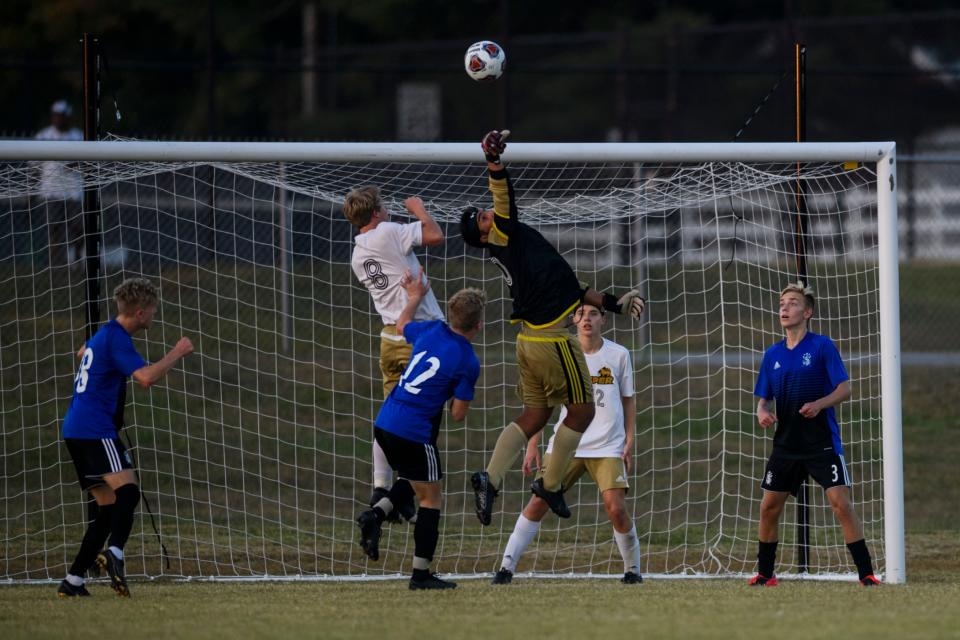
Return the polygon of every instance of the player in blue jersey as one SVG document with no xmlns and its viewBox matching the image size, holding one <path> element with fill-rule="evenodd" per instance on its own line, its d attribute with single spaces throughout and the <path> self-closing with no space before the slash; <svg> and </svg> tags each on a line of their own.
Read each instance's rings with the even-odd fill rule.
<svg viewBox="0 0 960 640">
<path fill-rule="evenodd" d="M 774 571 L 780 517 L 789 494 L 795 494 L 808 473 L 822 486 L 833 511 L 841 525 L 847 546 L 857 567 L 860 581 L 864 586 L 877 585 L 861 525 L 851 501 L 851 480 L 846 464 L 834 407 L 850 397 L 849 377 L 836 347 L 829 337 L 809 332 L 807 325 L 814 312 L 815 300 L 812 289 L 798 283 L 788 285 L 780 294 L 779 319 L 786 338 L 765 350 L 754 392 L 758 398 L 757 417 L 762 429 L 777 424 L 773 442 L 773 449 L 766 466 L 761 486 L 763 490 L 759 528 L 758 574 L 748 582 L 753 586 L 775 586 L 777 582 Z M 769 407 L 772 400 L 776 403 L 775 412 Z"/>
<path fill-rule="evenodd" d="M 451 415 L 458 422 L 464 419 L 474 395 L 474 387 L 479 375 L 479 361 L 470 343 L 481 329 L 485 299 L 484 293 L 476 289 L 462 289 L 452 296 L 447 305 L 448 324 L 441 320 L 411 322 L 415 310 L 430 289 L 421 269 L 418 277 L 405 276 L 403 284 L 409 298 L 397 322 L 397 330 L 413 347 L 409 364 L 383 405 L 375 421 L 375 438 L 400 478 L 391 490 L 391 494 L 401 481 L 408 481 L 413 487 L 419 502 L 414 531 L 415 549 L 410 589 L 452 589 L 456 584 L 438 578 L 429 571 L 438 540 L 442 498 L 442 470 L 437 448 L 437 440 L 445 403 L 452 398 Z M 397 503 L 388 495 L 358 517 L 362 548 L 371 559 L 378 560 L 381 525 Z"/>
<path fill-rule="evenodd" d="M 123 548 L 129 536 L 140 494 L 130 457 L 119 437 L 118 430 L 123 426 L 126 380 L 129 376 L 145 388 L 154 384 L 182 358 L 194 351 L 191 341 L 184 336 L 159 362 L 149 364 L 139 355 L 132 341 L 132 335 L 150 327 L 157 310 L 158 291 L 152 283 L 143 278 L 128 278 L 113 290 L 119 314 L 100 328 L 78 353 L 80 364 L 75 378 L 73 396 L 63 423 L 62 436 L 75 466 L 81 488 L 90 492 L 98 506 L 97 514 L 88 527 L 77 555 L 57 591 L 61 597 L 90 595 L 84 585 L 84 574 L 95 562 L 109 574 L 112 588 L 122 597 L 130 597 L 124 570 Z M 109 547 L 100 553 L 105 540 Z"/>
</svg>

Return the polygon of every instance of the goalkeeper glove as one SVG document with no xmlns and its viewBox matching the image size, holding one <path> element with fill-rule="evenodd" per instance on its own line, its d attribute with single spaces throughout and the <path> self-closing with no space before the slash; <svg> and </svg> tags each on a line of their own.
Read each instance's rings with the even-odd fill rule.
<svg viewBox="0 0 960 640">
<path fill-rule="evenodd" d="M 505 149 L 506 145 L 505 140 L 511 134 L 509 130 L 498 131 L 494 130 L 487 133 L 481 141 L 481 146 L 487 161 L 496 164 L 500 164 L 500 155 Z"/>
<path fill-rule="evenodd" d="M 646 301 L 637 290 L 631 290 L 618 299 L 610 294 L 604 294 L 603 305 L 604 309 L 620 314 L 627 313 L 635 319 L 639 319 L 645 308 Z"/>
</svg>

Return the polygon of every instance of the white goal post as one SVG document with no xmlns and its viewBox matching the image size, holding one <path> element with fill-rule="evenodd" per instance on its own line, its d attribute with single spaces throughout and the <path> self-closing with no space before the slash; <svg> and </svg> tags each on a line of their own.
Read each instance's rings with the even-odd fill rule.
<svg viewBox="0 0 960 640">
<path fill-rule="evenodd" d="M 446 247 L 418 253 L 441 301 L 462 286 L 483 286 L 491 302 L 477 348 L 483 372 L 467 427 L 447 424 L 443 439 L 446 500 L 435 567 L 446 574 L 483 575 L 495 570 L 530 482 L 515 469 L 508 477 L 492 526 L 480 529 L 470 507 L 468 473 L 481 467 L 501 428 L 518 410 L 508 295 L 497 270 L 459 242 L 456 220 L 463 205 L 488 202 L 482 155 L 476 143 L 230 143 L 113 141 L 95 142 L 0 141 L 0 415 L 3 419 L 3 551 L 0 581 L 60 580 L 83 535 L 83 502 L 67 452 L 58 444 L 60 420 L 69 402 L 77 341 L 84 338 L 84 274 L 72 253 L 62 265 L 53 256 L 57 244 L 70 244 L 71 209 L 43 183 L 42 163 L 54 163 L 99 196 L 104 286 L 99 301 L 104 318 L 113 313 L 108 293 L 121 278 L 141 274 L 161 285 L 160 323 L 136 344 L 152 360 L 183 334 L 192 337 L 198 353 L 153 390 L 130 389 L 127 430 L 173 566 L 166 569 L 145 513 L 135 523 L 127 565 L 130 575 L 240 579 L 388 577 L 409 569 L 413 528 L 395 524 L 385 530 L 382 563 L 369 563 L 358 548 L 353 518 L 369 495 L 371 425 L 378 406 L 377 320 L 368 296 L 349 271 L 350 229 L 337 208 L 349 187 L 379 183 L 390 210 L 401 215 L 403 198 L 419 194 L 446 230 Z M 854 474 L 854 495 L 875 560 L 887 583 L 905 583 L 900 363 L 897 195 L 894 143 L 511 143 L 505 157 L 516 185 L 522 217 L 558 247 L 584 281 L 618 289 L 637 286 L 649 297 L 648 317 L 637 326 L 617 317 L 606 334 L 634 354 L 638 409 L 636 456 L 629 498 L 647 573 L 675 576 L 741 575 L 754 569 L 761 474 L 771 438 L 755 425 L 752 390 L 760 355 L 781 336 L 774 314 L 778 290 L 796 277 L 791 246 L 797 184 L 811 202 L 806 247 L 818 304 L 815 329 L 834 337 L 851 372 L 855 395 L 837 413 Z M 574 519 L 559 522 L 549 517 L 519 570 L 534 575 L 601 575 L 622 573 L 597 491 L 585 478 L 572 496 Z M 819 488 L 813 487 L 811 575 L 849 578 L 850 559 Z M 780 574 L 796 573 L 789 513 L 781 525 Z"/>
</svg>

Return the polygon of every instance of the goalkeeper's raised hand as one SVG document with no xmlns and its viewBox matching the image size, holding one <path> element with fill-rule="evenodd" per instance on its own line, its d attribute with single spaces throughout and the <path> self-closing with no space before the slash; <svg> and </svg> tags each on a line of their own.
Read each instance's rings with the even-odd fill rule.
<svg viewBox="0 0 960 640">
<path fill-rule="evenodd" d="M 645 309 L 646 301 L 637 290 L 633 289 L 622 296 L 619 299 L 610 294 L 603 294 L 603 301 L 602 305 L 604 309 L 619 314 L 628 314 L 635 319 L 639 319 Z"/>
<path fill-rule="evenodd" d="M 486 160 L 491 163 L 500 164 L 500 156 L 504 151 L 506 147 L 505 139 L 511 134 L 509 130 L 500 131 L 494 130 L 487 133 L 482 140 L 481 144 Z"/>
</svg>

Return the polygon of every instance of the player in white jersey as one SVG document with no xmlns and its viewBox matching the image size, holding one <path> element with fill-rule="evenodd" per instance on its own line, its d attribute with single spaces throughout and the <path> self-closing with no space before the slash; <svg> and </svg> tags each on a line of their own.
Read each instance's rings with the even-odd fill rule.
<svg viewBox="0 0 960 640">
<path fill-rule="evenodd" d="M 348 192 L 343 205 L 344 215 L 358 231 L 351 259 L 351 265 L 357 277 L 370 293 L 376 309 L 382 320 L 380 359 L 384 399 L 389 395 L 407 366 L 411 355 L 411 345 L 396 331 L 396 323 L 408 300 L 406 291 L 400 284 L 405 273 L 421 273 L 421 266 L 412 249 L 417 246 L 435 246 L 444 243 L 443 231 L 427 212 L 420 197 L 409 197 L 404 202 L 404 207 L 418 220 L 408 223 L 390 222 L 390 212 L 383 206 L 377 186 L 363 186 Z M 396 507 L 395 514 L 403 515 L 408 521 L 415 517 L 414 492 L 408 482 L 393 483 L 393 472 L 379 444 L 373 439 L 374 490 L 370 502 L 371 507 L 387 496 Z M 432 290 L 428 290 L 415 312 L 414 321 L 444 320 L 444 316 Z"/>
<path fill-rule="evenodd" d="M 589 370 L 594 393 L 595 415 L 582 437 L 573 459 L 565 471 L 562 487 L 571 487 L 586 471 L 600 489 L 607 514 L 614 528 L 614 536 L 624 562 L 624 576 L 620 581 L 630 584 L 641 583 L 639 541 L 635 526 L 628 514 L 625 497 L 629 486 L 627 478 L 632 467 L 636 410 L 631 355 L 627 349 L 601 336 L 604 320 L 604 310 L 585 303 L 573 314 L 578 336 Z M 508 541 L 500 569 L 493 579 L 492 584 L 509 584 L 522 554 L 539 531 L 540 523 L 549 510 L 547 502 L 534 495 L 523 510 Z M 550 439 L 542 465 L 538 446 L 540 433 L 529 440 L 523 466 L 524 473 L 529 474 L 539 467 L 539 478 L 549 464 L 554 437 Z M 557 426 L 562 424 L 565 414 L 562 410 Z"/>
</svg>

